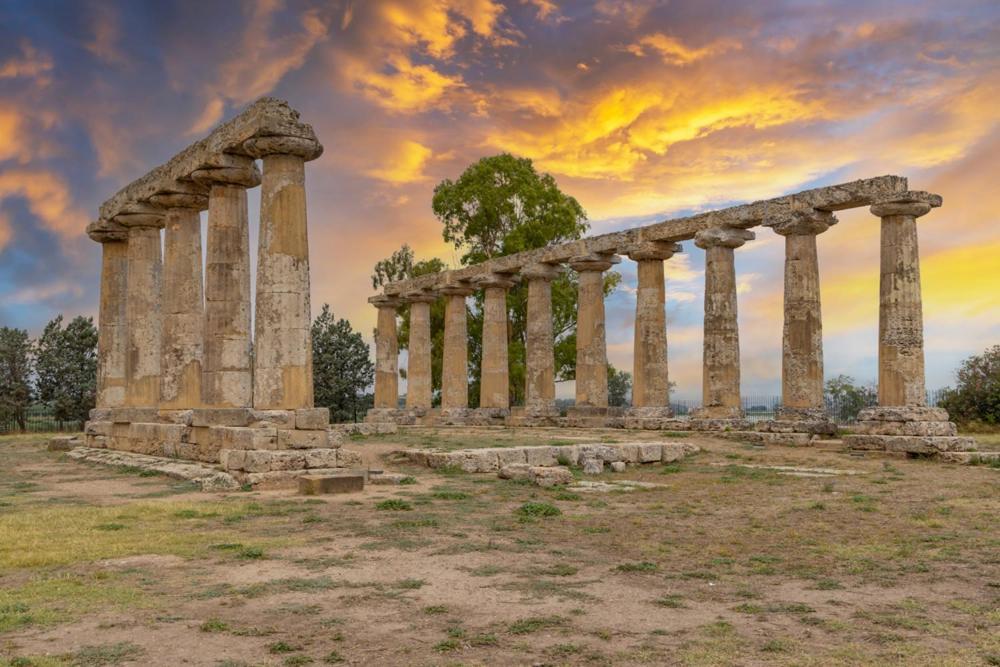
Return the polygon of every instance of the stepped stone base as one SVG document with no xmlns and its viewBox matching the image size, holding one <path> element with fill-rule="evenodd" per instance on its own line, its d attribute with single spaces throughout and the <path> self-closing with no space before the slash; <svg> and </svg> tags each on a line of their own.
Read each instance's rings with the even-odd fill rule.
<svg viewBox="0 0 1000 667">
<path fill-rule="evenodd" d="M 240 484 L 234 476 L 207 465 L 188 462 L 180 462 L 172 459 L 86 447 L 76 447 L 66 455 L 76 460 L 112 466 L 135 468 L 155 472 L 173 478 L 194 482 L 207 491 L 232 490 L 238 489 Z"/>
<path fill-rule="evenodd" d="M 753 430 L 755 431 L 725 431 L 712 434 L 721 438 L 763 445 L 775 445 L 801 447 L 811 446 L 819 440 L 819 435 L 803 432 L 770 432 Z"/>
<path fill-rule="evenodd" d="M 955 424 L 949 421 L 947 412 L 941 408 L 921 406 L 893 406 L 864 409 L 859 413 L 858 422 L 852 429 L 853 433 L 842 438 L 849 450 L 880 451 L 910 455 L 937 456 L 944 452 L 971 452 L 977 450 L 974 438 L 958 436 Z"/>
<path fill-rule="evenodd" d="M 373 408 L 368 410 L 365 419 L 365 423 L 392 423 L 398 425 L 415 425 L 417 420 L 417 416 L 413 411 L 395 408 Z"/>
<path fill-rule="evenodd" d="M 562 425 L 573 428 L 624 428 L 625 416 L 625 409 L 620 407 L 573 406 L 568 408 L 566 416 L 562 421 Z"/>
<path fill-rule="evenodd" d="M 554 406 L 534 406 L 516 407 L 511 409 L 511 414 L 505 421 L 505 425 L 513 427 L 558 427 L 564 422 L 558 409 Z"/>
</svg>

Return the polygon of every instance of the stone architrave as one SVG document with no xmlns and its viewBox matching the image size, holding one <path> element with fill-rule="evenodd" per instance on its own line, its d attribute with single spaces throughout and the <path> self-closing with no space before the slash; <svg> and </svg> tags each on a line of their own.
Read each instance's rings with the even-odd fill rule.
<svg viewBox="0 0 1000 667">
<path fill-rule="evenodd" d="M 201 229 L 200 211 L 207 208 L 208 201 L 203 187 L 192 184 L 182 192 L 161 193 L 152 197 L 150 202 L 166 209 L 163 254 L 161 375 L 160 382 L 160 408 L 176 410 L 199 407 L 202 400 L 202 371 L 204 332 Z"/>
<path fill-rule="evenodd" d="M 420 292 L 404 294 L 404 301 L 409 304 L 410 321 L 407 378 L 407 389 L 406 408 L 425 411 L 432 407 L 432 353 L 430 311 L 431 304 L 437 299 L 436 295 Z"/>
<path fill-rule="evenodd" d="M 552 311 L 552 281 L 562 273 L 561 266 L 549 264 L 533 264 L 522 269 L 520 275 L 528 283 L 526 349 L 526 360 L 525 415 L 531 417 L 549 417 L 558 416 L 559 412 L 555 404 L 555 380 L 554 341 Z"/>
<path fill-rule="evenodd" d="M 697 232 L 694 245 L 706 251 L 705 276 L 703 361 L 703 406 L 694 412 L 694 416 L 701 419 L 740 419 L 743 415 L 740 394 L 740 360 L 734 250 L 755 237 L 754 232 L 742 229 L 722 227 Z"/>
<path fill-rule="evenodd" d="M 643 242 L 628 248 L 627 253 L 630 259 L 636 262 L 638 279 L 634 333 L 634 359 L 631 415 L 647 417 L 669 417 L 673 415 L 669 405 L 669 383 L 665 305 L 664 261 L 681 251 L 680 244 L 665 242 Z"/>
<path fill-rule="evenodd" d="M 305 187 L 305 161 L 317 157 L 323 150 L 317 141 L 298 137 L 270 136 L 250 139 L 242 147 L 253 157 L 262 158 L 263 166 L 256 291 L 254 354 L 254 407 L 258 409 L 300 409 L 313 407 L 313 393 L 309 261 Z"/>
<path fill-rule="evenodd" d="M 466 298 L 475 290 L 469 285 L 453 284 L 442 287 L 439 291 L 445 295 L 445 316 L 444 345 L 442 365 L 442 384 L 441 403 L 442 413 L 449 411 L 461 411 L 468 408 L 468 338 Z"/>
<path fill-rule="evenodd" d="M 161 288 L 162 284 L 162 263 L 160 231 L 165 223 L 162 212 L 153 206 L 144 211 L 119 215 L 114 221 L 128 228 L 126 319 L 127 323 L 126 376 L 126 406 L 154 408 L 159 404 L 161 359 L 162 319 Z"/>
<path fill-rule="evenodd" d="M 570 267 L 578 273 L 577 361 L 576 366 L 576 394 L 575 409 L 608 409 L 608 390 L 603 273 L 619 262 L 620 258 L 615 255 L 603 255 L 593 254 L 574 257 L 568 262 Z"/>
<path fill-rule="evenodd" d="M 484 300 L 480 405 L 481 409 L 504 411 L 509 410 L 508 325 L 506 298 L 507 290 L 517 282 L 509 276 L 502 274 L 492 274 L 483 277 L 476 281 L 476 285 L 484 290 Z"/>
<path fill-rule="evenodd" d="M 778 420 L 827 421 L 824 403 L 823 343 L 819 269 L 817 250 L 817 235 L 824 232 L 837 222 L 837 218 L 830 212 L 808 209 L 793 212 L 790 216 L 764 223 L 785 239 L 784 288 L 783 308 L 782 405 L 777 414 Z"/>
<path fill-rule="evenodd" d="M 124 407 L 126 395 L 126 365 L 127 331 L 126 306 L 127 297 L 128 231 L 122 226 L 108 224 L 99 230 L 89 231 L 92 239 L 102 244 L 102 259 L 98 339 L 98 361 L 96 399 L 98 409 Z"/>
<path fill-rule="evenodd" d="M 923 192 L 908 192 L 870 206 L 871 213 L 881 218 L 881 250 L 879 324 L 879 373 L 878 392 L 879 406 L 926 406 L 924 364 L 922 306 L 916 219 L 926 214 L 933 208 L 941 205 L 941 197 Z"/>
<path fill-rule="evenodd" d="M 211 159 L 209 167 L 195 171 L 191 177 L 209 187 L 208 220 L 206 239 L 205 313 L 203 377 L 202 397 L 205 405 L 220 408 L 251 408 L 253 393 L 251 358 L 252 325 L 251 321 L 249 225 L 246 189 L 260 184 L 261 176 L 253 160 L 244 156 L 221 154 Z"/>
<path fill-rule="evenodd" d="M 376 355 L 374 405 L 375 410 L 396 410 L 398 406 L 398 362 L 397 309 L 400 303 L 397 299 L 381 296 L 368 299 L 377 309 L 377 322 L 375 334 Z"/>
</svg>

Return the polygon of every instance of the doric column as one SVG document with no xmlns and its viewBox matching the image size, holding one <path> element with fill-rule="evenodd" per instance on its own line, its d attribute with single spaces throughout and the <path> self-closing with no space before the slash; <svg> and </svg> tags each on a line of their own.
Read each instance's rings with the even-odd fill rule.
<svg viewBox="0 0 1000 667">
<path fill-rule="evenodd" d="M 716 419 L 732 419 L 742 417 L 740 390 L 740 360 L 734 256 L 734 249 L 755 238 L 754 233 L 747 230 L 723 227 L 699 231 L 695 237 L 695 246 L 706 250 L 705 271 L 703 357 L 703 406 L 694 413 L 697 418 Z"/>
<path fill-rule="evenodd" d="M 191 183 L 177 188 L 176 192 L 162 193 L 152 196 L 150 202 L 165 209 L 164 247 L 163 254 L 161 373 L 160 382 L 160 409 L 188 409 L 201 405 L 202 366 L 204 334 L 201 227 L 199 212 L 208 206 L 204 187 Z"/>
<path fill-rule="evenodd" d="M 538 263 L 522 268 L 520 274 L 528 283 L 526 341 L 525 415 L 531 417 L 545 417 L 558 416 L 559 412 L 555 404 L 555 375 L 552 300 L 552 281 L 562 273 L 562 268 L 557 265 Z"/>
<path fill-rule="evenodd" d="M 508 322 L 506 302 L 506 291 L 516 283 L 510 276 L 503 274 L 492 274 L 478 279 L 476 283 L 484 292 L 480 408 L 509 410 L 508 327 Z"/>
<path fill-rule="evenodd" d="M 254 161 L 246 156 L 223 154 L 214 157 L 214 166 L 194 172 L 193 179 L 209 186 L 208 221 L 206 241 L 204 351 L 202 399 L 205 405 L 226 408 L 251 407 L 253 395 L 251 356 L 252 329 L 251 324 L 249 231 L 246 188 L 259 185 L 261 178 Z"/>
<path fill-rule="evenodd" d="M 575 408 L 597 408 L 606 409 L 608 405 L 608 391 L 603 272 L 621 261 L 616 255 L 592 255 L 573 257 L 568 263 L 578 274 L 577 356 L 576 363 L 576 393 Z"/>
<path fill-rule="evenodd" d="M 763 223 L 785 238 L 783 350 L 782 363 L 782 405 L 777 415 L 780 420 L 827 420 L 823 395 L 823 346 L 819 272 L 816 237 L 838 221 L 831 212 L 809 209 L 790 213 L 788 217 Z"/>
<path fill-rule="evenodd" d="M 127 321 L 126 317 L 128 250 L 127 244 L 128 232 L 124 227 L 108 222 L 98 230 L 90 231 L 91 238 L 102 244 L 102 260 L 98 333 L 98 360 L 96 398 L 96 408 L 121 407 L 125 405 L 126 383 Z"/>
<path fill-rule="evenodd" d="M 468 338 L 466 297 L 472 294 L 473 288 L 467 285 L 454 284 L 443 287 L 440 291 L 445 295 L 445 322 L 442 373 L 442 391 L 441 402 L 442 412 L 450 410 L 462 410 L 468 408 Z"/>
<path fill-rule="evenodd" d="M 164 224 L 163 212 L 153 206 L 144 211 L 118 215 L 114 220 L 128 228 L 126 320 L 127 336 L 126 363 L 126 405 L 132 407 L 157 407 L 159 402 L 162 329 L 162 306 L 161 302 L 162 268 L 160 230 Z"/>
<path fill-rule="evenodd" d="M 398 343 L 396 319 L 399 301 L 385 296 L 377 296 L 368 299 L 378 310 L 376 330 L 374 335 L 376 351 L 374 405 L 375 410 L 398 409 Z"/>
<path fill-rule="evenodd" d="M 941 204 L 941 197 L 924 192 L 905 192 L 871 206 L 871 213 L 881 218 L 881 249 L 879 335 L 879 372 L 878 395 L 880 406 L 926 406 L 924 366 L 922 308 L 916 219 Z"/>
<path fill-rule="evenodd" d="M 435 295 L 422 292 L 414 292 L 404 295 L 404 302 L 409 304 L 409 339 L 407 377 L 407 392 L 406 407 L 410 409 L 430 410 L 432 402 L 432 355 L 430 309 L 431 305 L 436 299 Z"/>
<path fill-rule="evenodd" d="M 269 136 L 250 139 L 244 143 L 244 149 L 254 157 L 263 158 L 263 167 L 256 289 L 254 339 L 254 380 L 253 403 L 257 409 L 296 409 L 313 407 L 313 393 L 309 263 L 305 186 L 305 160 L 317 158 L 323 149 L 316 140 L 293 137 Z"/>
<path fill-rule="evenodd" d="M 634 332 L 634 352 L 632 402 L 632 415 L 648 417 L 670 417 L 665 300 L 664 261 L 682 250 L 680 244 L 667 242 L 645 241 L 628 248 L 628 256 L 637 263 L 637 274 L 638 278 Z"/>
</svg>

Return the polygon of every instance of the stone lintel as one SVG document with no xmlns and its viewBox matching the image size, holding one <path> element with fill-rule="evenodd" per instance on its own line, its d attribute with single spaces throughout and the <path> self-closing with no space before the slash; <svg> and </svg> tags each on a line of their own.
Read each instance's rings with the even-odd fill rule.
<svg viewBox="0 0 1000 667">
<path fill-rule="evenodd" d="M 735 249 L 741 247 L 747 241 L 755 239 L 755 233 L 748 230 L 729 227 L 716 227 L 718 228 L 707 229 L 699 231 L 695 236 L 695 245 L 700 248 L 705 249 L 711 247 L 718 246 Z"/>
<path fill-rule="evenodd" d="M 628 257 L 634 261 L 655 260 L 665 260 L 671 258 L 675 253 L 682 252 L 682 246 L 678 243 L 667 241 L 641 241 L 626 248 L 625 251 Z"/>
<path fill-rule="evenodd" d="M 171 192 L 178 182 L 188 181 L 196 170 L 220 165 L 218 155 L 231 153 L 248 157 L 284 150 L 311 159 L 318 157 L 322 149 L 311 126 L 300 121 L 299 114 L 284 101 L 275 98 L 265 97 L 253 103 L 237 116 L 214 129 L 208 136 L 185 149 L 166 162 L 129 184 L 100 206 L 101 220 L 112 220 L 138 202 L 146 202 L 154 195 L 165 192 Z M 311 146 L 311 150 L 303 150 L 307 146 Z"/>
<path fill-rule="evenodd" d="M 577 272 L 596 271 L 606 271 L 616 264 L 620 263 L 621 258 L 614 254 L 602 253 L 587 253 L 589 254 L 575 256 L 569 259 L 568 263 L 571 268 Z"/>
<path fill-rule="evenodd" d="M 880 199 L 873 204 L 870 209 L 872 214 L 881 217 L 900 215 L 919 217 L 924 215 L 932 209 L 942 205 L 943 201 L 942 196 L 922 191 L 907 191 Z"/>
<path fill-rule="evenodd" d="M 437 300 L 438 297 L 435 293 L 422 290 L 414 290 L 401 295 L 401 299 L 403 303 L 432 303 Z"/>
<path fill-rule="evenodd" d="M 699 230 L 723 226 L 745 228 L 761 224 L 764 220 L 783 217 L 794 208 L 808 208 L 826 211 L 836 211 L 865 206 L 907 191 L 907 178 L 898 176 L 887 175 L 803 191 L 798 193 L 664 221 L 650 225 L 591 237 L 547 247 L 495 258 L 476 265 L 417 277 L 388 284 L 384 290 L 386 294 L 396 294 L 413 289 L 436 287 L 451 281 L 472 281 L 478 276 L 491 272 L 516 272 L 522 267 L 536 262 L 553 263 L 564 263 L 575 256 L 591 253 L 619 253 L 629 246 L 640 241 L 680 241 L 692 239 Z"/>
</svg>

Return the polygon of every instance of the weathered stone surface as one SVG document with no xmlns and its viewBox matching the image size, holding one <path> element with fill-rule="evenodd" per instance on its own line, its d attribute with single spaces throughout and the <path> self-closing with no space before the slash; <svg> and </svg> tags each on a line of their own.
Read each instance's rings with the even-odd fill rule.
<svg viewBox="0 0 1000 667">
<path fill-rule="evenodd" d="M 365 475 L 357 473 L 344 473 L 332 475 L 302 475 L 298 477 L 298 485 L 299 493 L 305 495 L 317 495 L 362 492 L 364 488 Z"/>
<path fill-rule="evenodd" d="M 949 417 L 947 412 L 944 408 L 911 405 L 913 406 L 882 406 L 863 409 L 858 413 L 858 422 L 881 421 L 899 422 L 912 421 L 948 421 Z"/>
<path fill-rule="evenodd" d="M 846 447 L 850 449 L 882 451 L 913 454 L 932 455 L 948 451 L 975 451 L 976 447 L 975 439 L 968 437 L 953 437 L 886 435 L 867 435 L 853 434 L 844 436 L 843 441 Z"/>
<path fill-rule="evenodd" d="M 621 473 L 626 471 L 627 464 L 625 462 L 618 461 L 610 463 L 610 467 L 613 472 L 617 473 Z"/>
<path fill-rule="evenodd" d="M 398 485 L 403 484 L 406 479 L 413 480 L 412 476 L 399 473 L 381 472 L 377 473 L 373 470 L 369 470 L 368 477 L 368 483 L 374 485 Z"/>
<path fill-rule="evenodd" d="M 532 467 L 525 463 L 512 463 L 501 466 L 498 475 L 501 479 L 507 479 L 517 481 L 528 481 L 533 480 Z"/>
<path fill-rule="evenodd" d="M 616 255 L 583 255 L 571 259 L 570 265 L 578 274 L 577 353 L 576 358 L 575 407 L 608 407 L 607 362 L 603 272 L 621 261 Z"/>
<path fill-rule="evenodd" d="M 1000 451 L 977 452 L 971 451 L 963 451 L 959 452 L 953 451 L 941 452 L 937 457 L 942 461 L 967 465 L 992 464 L 1000 461 Z"/>
<path fill-rule="evenodd" d="M 147 226 L 130 227 L 128 240 L 126 313 L 127 327 L 126 369 L 126 405 L 134 407 L 152 407 L 158 404 L 160 396 L 160 385 L 162 322 L 161 291 L 162 281 L 162 266 L 160 232 L 158 228 Z"/>
<path fill-rule="evenodd" d="M 256 450 L 272 450 L 277 448 L 277 430 L 272 428 L 224 427 L 210 427 L 210 438 L 219 443 L 220 448 L 231 449 Z"/>
<path fill-rule="evenodd" d="M 527 464 L 534 466 L 552 466 L 557 465 L 557 459 L 559 452 L 559 448 L 551 446 L 536 446 L 521 448 L 525 455 Z"/>
<path fill-rule="evenodd" d="M 168 459 L 128 453 L 82 447 L 76 447 L 66 455 L 72 459 L 114 466 L 123 466 L 153 471 L 175 479 L 182 479 L 194 482 L 206 491 L 233 490 L 240 486 L 232 476 L 210 467 L 192 463 L 183 463 Z"/>
<path fill-rule="evenodd" d="M 630 248 L 629 255 L 637 264 L 638 283 L 636 297 L 632 404 L 635 411 L 650 408 L 657 409 L 660 416 L 670 417 L 665 306 L 664 261 L 680 250 L 679 244 L 647 242 Z"/>
<path fill-rule="evenodd" d="M 833 422 L 827 419 L 814 421 L 798 420 L 769 420 L 755 423 L 754 430 L 759 432 L 774 433 L 802 433 L 820 435 L 834 435 L 837 431 L 837 425 Z"/>
<path fill-rule="evenodd" d="M 82 440 L 77 436 L 54 436 L 48 440 L 47 451 L 69 451 L 75 447 L 83 444 Z"/>
<path fill-rule="evenodd" d="M 445 296 L 445 320 L 441 399 L 442 415 L 447 411 L 465 409 L 468 405 L 468 342 L 466 297 L 474 291 L 468 286 L 452 285 L 442 289 Z"/>
<path fill-rule="evenodd" d="M 318 468 L 343 467 L 339 459 L 338 453 L 338 449 L 326 448 L 321 449 L 310 449 L 304 450 L 305 464 L 305 468 Z"/>
<path fill-rule="evenodd" d="M 101 436 L 110 436 L 112 431 L 112 422 L 108 421 L 88 421 L 85 425 L 85 429 L 84 431 L 86 435 Z"/>
<path fill-rule="evenodd" d="M 946 421 L 888 421 L 875 420 L 859 422 L 851 427 L 852 432 L 858 434 L 883 435 L 945 436 L 954 436 L 958 434 L 956 425 L 952 422 Z"/>
<path fill-rule="evenodd" d="M 202 408 L 194 411 L 192 417 L 192 426 L 228 426 L 239 427 L 248 426 L 252 420 L 251 411 L 247 408 Z"/>
<path fill-rule="evenodd" d="M 583 474 L 592 475 L 602 474 L 604 470 L 604 463 L 601 459 L 595 458 L 586 458 L 582 460 L 582 470 Z"/>
<path fill-rule="evenodd" d="M 574 477 L 568 468 L 560 466 L 553 466 L 549 467 L 529 467 L 532 480 L 536 485 L 546 488 L 570 484 L 574 481 Z"/>
<path fill-rule="evenodd" d="M 408 354 L 406 406 L 410 408 L 430 409 L 432 401 L 432 361 L 430 307 L 436 297 L 423 293 L 405 295 L 410 307 L 410 332 Z"/>
<path fill-rule="evenodd" d="M 507 325 L 506 291 L 515 283 L 507 276 L 487 276 L 477 283 L 484 291 L 480 407 L 485 408 L 509 409 Z"/>
<path fill-rule="evenodd" d="M 96 404 L 99 408 L 117 407 L 125 405 L 126 385 L 127 316 L 126 309 L 128 262 L 127 230 L 119 225 L 113 225 L 119 231 L 115 238 L 102 237 L 102 261 L 100 295 L 97 386 Z"/>
<path fill-rule="evenodd" d="M 498 461 L 498 465 L 502 467 L 515 464 L 523 464 L 527 465 L 528 461 L 528 457 L 525 448 L 516 448 L 496 448 L 496 453 Z M 536 462 L 531 465 L 538 465 Z"/>
<path fill-rule="evenodd" d="M 338 465 L 342 467 L 350 467 L 361 466 L 363 458 L 359 452 L 343 449 L 339 449 L 337 455 Z"/>
<path fill-rule="evenodd" d="M 559 275 L 561 269 L 557 266 L 540 264 L 526 267 L 521 271 L 521 276 L 528 281 L 525 366 L 525 407 L 534 411 L 532 416 L 558 414 L 555 405 L 554 339 L 552 313 L 551 281 Z"/>
<path fill-rule="evenodd" d="M 161 371 L 160 384 L 160 408 L 179 409 L 201 406 L 202 401 L 202 384 L 204 325 L 201 234 L 201 225 L 198 208 L 168 207 L 165 218 L 163 270 Z"/>
<path fill-rule="evenodd" d="M 291 429 L 296 428 L 296 412 L 289 410 L 251 410 L 249 426 L 256 428 L 274 428 Z"/>
<path fill-rule="evenodd" d="M 398 406 L 398 344 L 396 319 L 399 300 L 382 297 L 377 297 L 369 300 L 378 309 L 376 330 L 374 336 L 376 351 L 375 376 L 374 410 L 395 411 Z M 376 413 L 377 416 L 388 413 Z M 370 417 L 374 411 L 369 411 Z"/>
<path fill-rule="evenodd" d="M 309 408 L 295 410 L 295 429 L 310 429 L 325 430 L 329 428 L 330 423 L 329 408 Z"/>
</svg>

